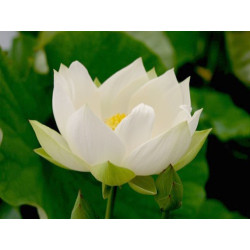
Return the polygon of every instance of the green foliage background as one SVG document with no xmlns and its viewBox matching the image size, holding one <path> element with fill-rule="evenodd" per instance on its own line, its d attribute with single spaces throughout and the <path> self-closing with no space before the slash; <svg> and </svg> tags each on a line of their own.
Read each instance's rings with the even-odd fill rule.
<svg viewBox="0 0 250 250">
<path fill-rule="evenodd" d="M 198 59 L 208 53 L 206 64 L 196 68 L 206 85 L 201 88 L 191 88 L 193 111 L 203 106 L 204 110 L 198 129 L 213 128 L 212 134 L 224 143 L 230 140 L 240 140 L 244 138 L 250 138 L 250 118 L 248 113 L 234 103 L 228 94 L 217 91 L 210 86 L 211 77 L 219 65 L 217 61 L 218 47 L 216 42 L 210 37 L 211 33 L 195 32 L 41 32 L 37 33 L 21 32 L 14 42 L 10 52 L 0 51 L 0 125 L 4 134 L 3 141 L 0 150 L 0 197 L 2 201 L 0 205 L 0 218 L 20 218 L 19 206 L 26 204 L 38 207 L 40 212 L 46 212 L 48 218 L 69 218 L 79 189 L 81 189 L 83 196 L 92 206 L 99 217 L 103 219 L 106 202 L 102 197 L 100 184 L 90 174 L 74 172 L 61 169 L 38 157 L 32 150 L 39 146 L 28 120 L 36 120 L 55 128 L 52 112 L 53 69 L 58 70 L 61 63 L 69 66 L 71 62 L 78 60 L 86 66 L 92 78 L 98 77 L 101 82 L 137 58 L 142 57 L 146 69 L 149 70 L 154 67 L 159 75 L 173 66 L 177 72 L 186 63 L 196 63 Z M 171 218 L 244 218 L 237 212 L 228 211 L 220 201 L 206 198 L 205 186 L 209 176 L 209 170 L 206 154 L 205 146 L 193 162 L 178 172 L 183 182 L 184 188 L 183 207 L 171 213 Z M 118 192 L 115 208 L 115 218 L 160 218 L 160 211 L 153 197 L 141 195 L 130 189 L 128 185 L 124 185 Z M 247 42 L 250 33 L 227 32 L 220 34 L 226 38 L 228 54 L 227 60 L 232 64 L 228 69 L 247 86 L 249 86 L 250 65 L 249 54 L 250 48 Z M 241 57 L 236 56 L 239 52 Z"/>
</svg>

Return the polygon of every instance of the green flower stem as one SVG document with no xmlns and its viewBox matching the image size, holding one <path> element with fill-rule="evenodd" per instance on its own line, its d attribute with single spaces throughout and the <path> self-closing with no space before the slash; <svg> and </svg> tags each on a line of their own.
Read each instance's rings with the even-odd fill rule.
<svg viewBox="0 0 250 250">
<path fill-rule="evenodd" d="M 115 198 L 117 189 L 117 186 L 112 186 L 110 190 L 110 191 L 107 202 L 105 217 L 105 219 L 109 219 L 112 218 L 114 207 Z"/>
<path fill-rule="evenodd" d="M 162 214 L 161 219 L 168 219 L 170 215 L 170 212 L 168 211 L 162 211 Z"/>
</svg>

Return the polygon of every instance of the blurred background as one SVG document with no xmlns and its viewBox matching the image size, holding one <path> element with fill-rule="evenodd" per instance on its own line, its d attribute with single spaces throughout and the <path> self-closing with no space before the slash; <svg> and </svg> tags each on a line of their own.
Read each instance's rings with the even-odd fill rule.
<svg viewBox="0 0 250 250">
<path fill-rule="evenodd" d="M 250 83 L 250 32 L 176 32 L 0 32 L 0 127 L 3 131 L 3 140 L 0 150 L 0 218 L 69 218 L 78 190 L 81 189 L 83 194 L 96 210 L 97 215 L 101 218 L 104 213 L 106 202 L 102 200 L 100 184 L 87 174 L 60 169 L 41 159 L 32 152 L 38 145 L 27 119 L 35 119 L 57 129 L 52 114 L 51 106 L 53 83 L 53 69 L 58 70 L 61 63 L 69 66 L 74 60 L 78 60 L 86 66 L 92 78 L 97 77 L 102 82 L 111 75 L 137 58 L 142 57 L 146 70 L 155 67 L 157 73 L 161 74 L 174 66 L 179 82 L 190 76 L 191 96 L 193 112 L 203 106 L 203 110 L 198 129 L 213 128 L 205 146 L 194 161 L 178 172 L 183 182 L 184 188 L 183 206 L 171 214 L 171 218 L 250 218 L 249 189 L 250 166 L 249 162 L 250 142 L 250 97 L 249 93 Z M 115 212 L 116 218 L 160 218 L 160 213 L 153 197 L 137 194 L 126 185 L 118 191 Z"/>
</svg>

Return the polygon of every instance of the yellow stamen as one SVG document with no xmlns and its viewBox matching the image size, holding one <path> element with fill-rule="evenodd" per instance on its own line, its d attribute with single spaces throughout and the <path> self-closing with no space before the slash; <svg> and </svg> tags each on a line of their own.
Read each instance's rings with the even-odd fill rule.
<svg viewBox="0 0 250 250">
<path fill-rule="evenodd" d="M 107 119 L 105 122 L 112 130 L 116 130 L 115 129 L 118 125 L 126 116 L 124 113 L 120 114 L 121 113 L 117 113 L 117 114 Z"/>
</svg>

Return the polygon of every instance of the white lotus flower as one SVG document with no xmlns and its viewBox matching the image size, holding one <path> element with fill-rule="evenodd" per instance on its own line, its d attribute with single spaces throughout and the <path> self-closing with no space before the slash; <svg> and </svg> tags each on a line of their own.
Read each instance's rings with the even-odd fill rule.
<svg viewBox="0 0 250 250">
<path fill-rule="evenodd" d="M 189 77 L 179 84 L 177 80 L 173 69 L 158 77 L 153 70 L 147 73 L 144 68 L 141 57 L 131 64 L 119 71 L 109 78 L 99 87 L 93 82 L 86 69 L 82 64 L 76 61 L 68 68 L 62 64 L 58 72 L 54 71 L 53 112 L 60 134 L 36 121 L 31 122 L 42 148 L 35 150 L 40 155 L 59 166 L 78 171 L 90 171 L 99 180 L 109 185 L 119 185 L 131 180 L 135 175 L 144 176 L 158 174 L 172 164 L 177 171 L 191 161 L 196 155 L 202 146 L 210 130 L 195 132 L 202 109 L 197 111 L 191 116 L 191 105 L 189 87 Z"/>
</svg>

